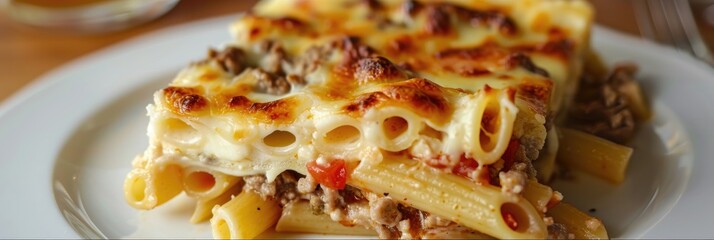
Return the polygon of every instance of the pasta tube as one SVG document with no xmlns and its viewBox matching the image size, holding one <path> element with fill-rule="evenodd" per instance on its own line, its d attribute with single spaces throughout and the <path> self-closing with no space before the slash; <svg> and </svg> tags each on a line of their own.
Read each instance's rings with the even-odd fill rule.
<svg viewBox="0 0 714 240">
<path fill-rule="evenodd" d="M 564 224 L 569 232 L 575 235 L 575 239 L 608 239 L 608 235 L 604 225 L 599 219 L 589 216 L 571 205 L 564 203 L 560 203 L 548 211 L 548 215 L 550 215 L 556 223 Z"/>
<path fill-rule="evenodd" d="M 213 212 L 213 216 L 210 221 L 214 238 L 227 239 L 250 239 L 254 238 L 275 224 L 278 220 L 282 211 L 277 201 L 270 199 L 264 200 L 258 194 L 248 191 L 244 191 L 220 207 L 214 207 Z"/>
<path fill-rule="evenodd" d="M 200 199 L 196 202 L 196 207 L 192 216 L 190 220 L 191 223 L 198 223 L 207 220 L 212 217 L 212 209 L 217 205 L 223 205 L 234 197 L 241 193 L 242 185 L 242 181 L 239 181 L 239 183 L 230 188 L 217 197 L 209 199 L 204 198 Z"/>
<path fill-rule="evenodd" d="M 327 234 L 346 235 L 353 235 L 376 236 L 375 231 L 359 226 L 345 226 L 330 219 L 328 215 L 324 214 L 314 215 L 308 203 L 304 201 L 298 201 L 285 207 L 283 213 L 276 226 L 276 231 L 281 232 L 290 232 L 313 233 Z"/>
<path fill-rule="evenodd" d="M 183 188 L 187 195 L 192 197 L 206 199 L 211 199 L 217 197 L 240 181 L 240 178 L 228 175 L 198 167 L 189 167 L 184 170 L 183 179 Z"/>
<path fill-rule="evenodd" d="M 554 192 L 551 187 L 541 184 L 533 180 L 529 180 L 523 193 L 523 197 L 529 201 L 536 209 L 542 213 L 545 213 L 548 209 L 549 204 L 554 198 Z"/>
<path fill-rule="evenodd" d="M 391 157 L 394 159 L 386 159 L 374 165 L 364 162 L 355 169 L 349 180 L 350 184 L 359 188 L 378 193 L 388 193 L 392 197 L 405 204 L 434 213 L 465 226 L 498 238 L 544 238 L 546 234 L 546 227 L 536 209 L 526 200 L 514 194 L 505 194 L 497 187 L 485 185 L 478 185 L 464 178 L 448 174 L 440 174 L 414 161 Z"/>
<path fill-rule="evenodd" d="M 127 176 L 124 183 L 125 200 L 134 208 L 147 210 L 152 209 L 168 201 L 177 195 L 182 192 L 181 175 L 182 168 L 180 166 L 171 164 L 166 165 L 162 164 L 149 165 L 147 168 L 134 168 Z"/>
<path fill-rule="evenodd" d="M 563 128 L 558 130 L 560 139 L 559 141 L 558 160 L 569 166 L 586 172 L 614 183 L 620 183 L 624 180 L 625 172 L 633 150 L 631 148 L 608 141 L 599 137 L 575 130 Z"/>
</svg>

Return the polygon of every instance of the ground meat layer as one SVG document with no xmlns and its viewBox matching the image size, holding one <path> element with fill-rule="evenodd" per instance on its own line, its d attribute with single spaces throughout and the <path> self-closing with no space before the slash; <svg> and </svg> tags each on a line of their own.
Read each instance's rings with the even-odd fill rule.
<svg viewBox="0 0 714 240">
<path fill-rule="evenodd" d="M 244 176 L 245 189 L 258 193 L 261 197 L 278 199 L 281 205 L 284 206 L 296 201 L 308 201 L 314 214 L 327 214 L 335 221 L 348 226 L 358 225 L 375 230 L 381 239 L 404 238 L 439 238 L 453 236 L 471 236 L 478 233 L 468 228 L 460 226 L 456 223 L 408 206 L 399 203 L 386 194 L 378 194 L 367 192 L 348 186 L 341 190 L 335 190 L 319 185 L 309 176 L 304 176 L 292 171 L 286 171 L 281 174 L 272 182 L 268 182 L 264 175 Z"/>
</svg>

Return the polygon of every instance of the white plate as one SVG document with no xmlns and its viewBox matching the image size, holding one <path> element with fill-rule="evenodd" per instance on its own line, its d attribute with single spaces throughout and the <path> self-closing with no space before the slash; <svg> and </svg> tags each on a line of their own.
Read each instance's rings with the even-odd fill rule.
<svg viewBox="0 0 714 240">
<path fill-rule="evenodd" d="M 47 75 L 8 100 L 0 110 L 0 179 L 2 195 L 0 199 L 0 238 L 153 237 L 211 237 L 208 224 L 191 225 L 188 221 L 192 203 L 183 196 L 151 212 L 139 212 L 126 205 L 123 200 L 122 183 L 125 175 L 130 169 L 130 160 L 147 145 L 145 107 L 151 100 L 151 93 L 167 84 L 176 72 L 190 62 L 201 58 L 208 46 L 217 46 L 230 40 L 226 27 L 234 17 L 221 17 L 167 29 L 114 46 L 78 60 Z M 574 182 L 558 182 L 555 187 L 564 192 L 566 199 L 584 210 L 596 209 L 595 215 L 604 220 L 612 237 L 685 238 L 714 238 L 711 218 L 714 214 L 714 188 L 709 186 L 714 183 L 714 146 L 714 129 L 711 125 L 714 120 L 714 71 L 706 65 L 676 51 L 597 27 L 594 36 L 594 45 L 609 63 L 630 59 L 640 65 L 642 84 L 653 103 L 656 115 L 652 121 L 641 129 L 635 142 L 636 153 L 628 170 L 626 182 L 618 187 L 580 174 Z"/>
</svg>

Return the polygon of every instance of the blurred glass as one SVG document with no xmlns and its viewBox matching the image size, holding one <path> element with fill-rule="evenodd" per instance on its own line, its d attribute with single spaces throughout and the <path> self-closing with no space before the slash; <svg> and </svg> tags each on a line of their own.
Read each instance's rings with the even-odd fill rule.
<svg viewBox="0 0 714 240">
<path fill-rule="evenodd" d="M 149 21 L 163 15 L 175 6 L 178 0 L 0 0 L 0 6 L 9 17 L 19 22 L 35 27 L 65 32 L 74 32 L 93 33 L 115 31 Z"/>
</svg>

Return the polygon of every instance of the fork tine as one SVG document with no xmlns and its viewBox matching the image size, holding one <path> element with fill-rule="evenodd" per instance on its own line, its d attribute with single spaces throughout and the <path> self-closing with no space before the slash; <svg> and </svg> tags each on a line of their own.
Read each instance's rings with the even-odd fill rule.
<svg viewBox="0 0 714 240">
<path fill-rule="evenodd" d="M 711 64 L 714 63 L 714 59 L 710 50 L 707 45 L 703 40 L 700 34 L 690 6 L 689 1 L 673 1 L 675 10 L 678 14 L 680 21 L 682 25 L 682 29 L 691 49 L 695 56 L 705 60 Z"/>
<path fill-rule="evenodd" d="M 669 32 L 662 8 L 661 7 L 661 3 L 657 0 L 633 0 L 635 7 L 636 19 L 641 33 L 644 37 L 663 43 L 673 45 L 672 37 Z"/>
<path fill-rule="evenodd" d="M 696 54 L 692 47 L 685 31 L 684 30 L 684 24 L 681 20 L 683 16 L 679 12 L 675 3 L 680 1 L 669 1 L 659 0 L 663 11 L 663 15 L 667 24 L 674 46 L 681 50 L 682 50 L 691 54 Z"/>
<path fill-rule="evenodd" d="M 667 18 L 666 13 L 666 7 L 664 2 L 657 0 L 648 0 L 648 5 L 652 19 L 655 29 L 655 33 L 658 35 L 657 39 L 667 44 L 676 45 L 675 37 L 672 33 Z"/>
<path fill-rule="evenodd" d="M 641 34 L 645 37 L 665 44 L 671 45 L 684 52 L 691 54 L 712 64 L 714 63 L 714 58 L 699 34 L 688 0 L 632 0 L 634 4 L 636 17 Z"/>
<path fill-rule="evenodd" d="M 649 39 L 658 40 L 658 38 L 655 32 L 652 22 L 651 16 L 648 5 L 647 0 L 632 0 L 634 7 L 637 23 L 640 32 L 644 37 Z"/>
</svg>

